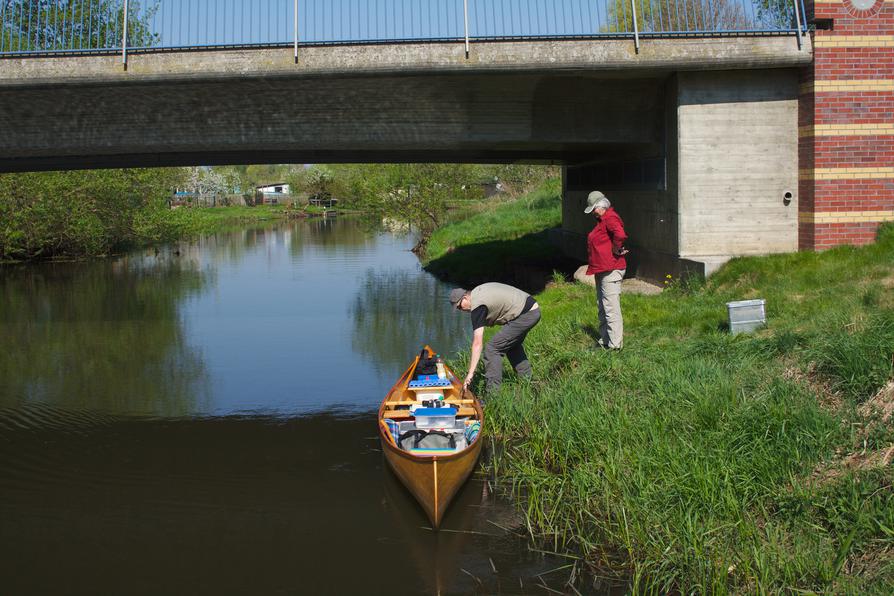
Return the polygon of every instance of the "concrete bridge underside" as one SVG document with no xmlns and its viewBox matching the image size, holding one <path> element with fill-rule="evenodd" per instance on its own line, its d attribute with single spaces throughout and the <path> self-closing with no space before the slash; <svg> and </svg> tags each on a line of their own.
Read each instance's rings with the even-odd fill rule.
<svg viewBox="0 0 894 596">
<path fill-rule="evenodd" d="M 615 200 L 641 256 L 641 273 L 654 276 L 700 260 L 797 249 L 797 68 L 811 61 L 810 47 L 798 48 L 793 36 L 712 39 L 645 40 L 638 54 L 629 39 L 476 43 L 467 59 L 461 44 L 407 44 L 302 48 L 297 65 L 290 49 L 131 54 L 125 71 L 118 56 L 0 59 L 0 171 L 270 162 L 289 163 L 411 161 L 565 163 L 565 212 L 561 240 L 570 254 L 583 255 L 583 235 L 590 223 L 578 211 L 587 189 L 599 187 Z"/>
<path fill-rule="evenodd" d="M 243 79 L 112 85 L 88 85 L 0 90 L 4 129 L 15 134 L 0 137 L 0 168 L 7 170 L 241 163 L 290 163 L 403 161 L 418 162 L 528 161 L 533 162 L 578 162 L 598 152 L 657 150 L 662 126 L 661 78 L 606 79 L 595 73 L 496 74 L 372 76 Z"/>
</svg>

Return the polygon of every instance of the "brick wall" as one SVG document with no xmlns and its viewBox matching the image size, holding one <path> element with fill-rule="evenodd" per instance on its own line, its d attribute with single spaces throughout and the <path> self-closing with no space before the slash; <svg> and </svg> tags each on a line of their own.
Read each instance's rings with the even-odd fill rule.
<svg viewBox="0 0 894 596">
<path fill-rule="evenodd" d="M 863 244 L 871 242 L 880 223 L 894 220 L 894 0 L 879 0 L 864 10 L 857 9 L 850 0 L 807 0 L 807 21 L 818 23 L 813 37 L 815 62 L 801 73 L 799 112 L 799 248 L 804 249 L 823 249 L 842 244 Z"/>
</svg>

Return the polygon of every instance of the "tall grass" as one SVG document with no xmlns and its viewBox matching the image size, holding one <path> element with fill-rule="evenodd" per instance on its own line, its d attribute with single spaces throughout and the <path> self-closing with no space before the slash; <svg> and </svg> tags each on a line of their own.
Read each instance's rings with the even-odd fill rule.
<svg viewBox="0 0 894 596">
<path fill-rule="evenodd" d="M 890 466 L 842 466 L 848 455 L 856 462 L 873 450 L 894 444 L 890 424 L 878 426 L 871 437 L 858 407 L 891 378 L 894 348 L 894 227 L 882 228 L 877 244 L 860 248 L 845 247 L 825 252 L 736 259 L 703 284 L 671 289 L 658 296 L 621 295 L 626 335 L 622 353 L 596 350 L 592 334 L 598 323 L 593 289 L 560 281 L 537 296 L 544 317 L 525 342 L 536 372 L 534 382 L 511 379 L 486 403 L 490 430 L 505 446 L 495 463 L 501 481 L 518 495 L 532 533 L 555 548 L 583 552 L 601 573 L 614 573 L 638 592 L 736 593 L 799 592 L 855 593 L 894 592 L 894 475 Z M 733 337 L 724 331 L 726 301 L 757 297 L 767 299 L 768 327 L 756 333 Z M 476 222 L 473 217 L 457 229 L 442 229 L 443 238 L 475 244 L 474 229 L 489 230 L 483 242 L 500 235 L 491 218 Z"/>
</svg>

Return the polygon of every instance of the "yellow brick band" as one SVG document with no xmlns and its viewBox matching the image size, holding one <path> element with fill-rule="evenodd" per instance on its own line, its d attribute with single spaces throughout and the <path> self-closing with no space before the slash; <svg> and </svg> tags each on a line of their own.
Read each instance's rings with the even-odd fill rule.
<svg viewBox="0 0 894 596">
<path fill-rule="evenodd" d="M 831 212 L 799 213 L 798 219 L 800 223 L 819 224 L 844 223 L 878 223 L 894 221 L 894 211 L 852 211 L 848 212 Z"/>
<path fill-rule="evenodd" d="M 799 137 L 838 136 L 883 136 L 894 135 L 894 123 L 861 123 L 859 124 L 827 124 L 807 125 L 799 127 Z"/>
<path fill-rule="evenodd" d="M 819 80 L 812 82 L 803 84 L 798 88 L 802 94 L 813 92 L 852 92 L 875 91 L 881 92 L 894 91 L 894 80 L 887 80 L 881 79 L 879 80 Z"/>
<path fill-rule="evenodd" d="M 799 179 L 804 180 L 843 180 L 866 179 L 883 179 L 894 178 L 894 167 L 867 167 L 865 168 L 826 168 L 804 169 L 799 170 Z"/>
<path fill-rule="evenodd" d="M 894 48 L 894 36 L 872 36 L 850 35 L 819 35 L 815 37 L 814 44 L 815 48 L 889 48 Z"/>
</svg>

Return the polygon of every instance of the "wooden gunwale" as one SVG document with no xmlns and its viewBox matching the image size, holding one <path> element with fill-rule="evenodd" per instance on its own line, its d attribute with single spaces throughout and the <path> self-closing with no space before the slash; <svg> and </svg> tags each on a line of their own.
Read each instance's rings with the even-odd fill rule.
<svg viewBox="0 0 894 596">
<path fill-rule="evenodd" d="M 420 359 L 418 355 L 386 395 L 378 410 L 378 428 L 380 440 L 386 460 L 398 477 L 425 510 L 434 528 L 438 527 L 451 500 L 473 471 L 480 453 L 482 443 L 480 432 L 477 439 L 463 451 L 447 455 L 418 456 L 398 448 L 383 422 L 385 411 L 392 405 L 408 405 L 415 401 L 404 399 L 408 391 L 407 385 Z M 460 395 L 462 388 L 454 373 L 448 367 L 447 372 L 452 386 L 450 390 L 462 397 L 471 396 L 471 407 L 474 411 L 473 417 L 483 424 L 483 410 L 477 398 L 469 392 L 464 396 Z M 435 354 L 430 347 L 425 346 L 428 356 Z"/>
</svg>

